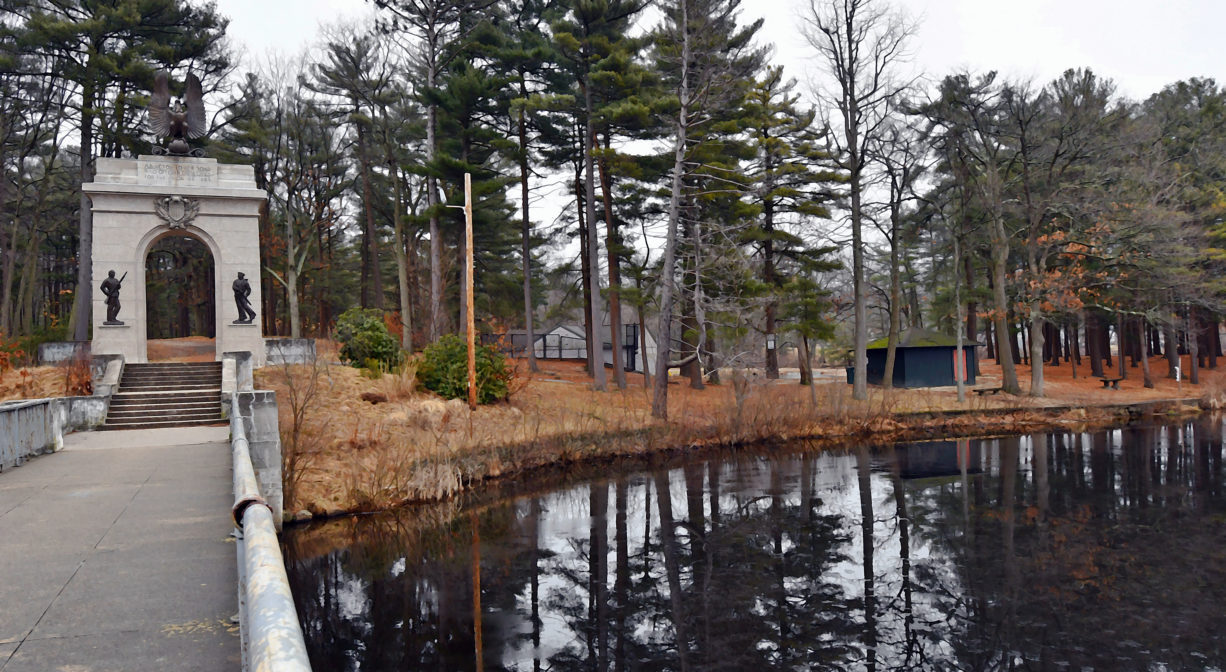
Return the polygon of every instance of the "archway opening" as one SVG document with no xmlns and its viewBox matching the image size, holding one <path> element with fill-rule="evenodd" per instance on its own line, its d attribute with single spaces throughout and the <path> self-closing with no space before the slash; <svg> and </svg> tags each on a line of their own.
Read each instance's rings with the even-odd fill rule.
<svg viewBox="0 0 1226 672">
<path fill-rule="evenodd" d="M 147 361 L 214 361 L 216 348 L 215 267 L 213 256 L 204 243 L 190 235 L 170 234 L 154 241 L 145 258 Z"/>
</svg>

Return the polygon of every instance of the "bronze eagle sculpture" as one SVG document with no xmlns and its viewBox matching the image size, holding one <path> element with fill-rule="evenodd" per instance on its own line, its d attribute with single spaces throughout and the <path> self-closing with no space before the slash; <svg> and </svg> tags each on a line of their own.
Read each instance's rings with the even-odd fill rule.
<svg viewBox="0 0 1226 672">
<path fill-rule="evenodd" d="M 194 74 L 189 73 L 186 77 L 186 89 L 185 96 L 171 104 L 168 74 L 164 69 L 156 74 L 154 87 L 148 108 L 150 129 L 157 138 L 170 138 L 170 142 L 166 148 L 154 147 L 155 153 L 183 156 L 193 155 L 201 151 L 190 149 L 187 139 L 196 139 L 205 135 L 207 129 L 201 82 Z"/>
</svg>

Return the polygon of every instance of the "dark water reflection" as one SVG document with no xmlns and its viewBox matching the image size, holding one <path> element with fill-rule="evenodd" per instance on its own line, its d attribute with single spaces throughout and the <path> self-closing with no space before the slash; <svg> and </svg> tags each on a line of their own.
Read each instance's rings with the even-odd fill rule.
<svg viewBox="0 0 1226 672">
<path fill-rule="evenodd" d="M 514 498 L 427 524 L 410 512 L 361 520 L 344 529 L 344 549 L 319 555 L 320 532 L 291 533 L 287 546 L 290 575 L 316 670 L 798 670 L 996 670 L 1213 670 L 1225 665 L 1226 497 L 1223 493 L 1223 420 L 1216 418 L 1170 425 L 1136 426 L 1093 434 L 1047 433 L 994 440 L 966 440 L 852 449 L 842 454 L 738 455 L 657 471 L 618 474 L 540 495 Z"/>
</svg>

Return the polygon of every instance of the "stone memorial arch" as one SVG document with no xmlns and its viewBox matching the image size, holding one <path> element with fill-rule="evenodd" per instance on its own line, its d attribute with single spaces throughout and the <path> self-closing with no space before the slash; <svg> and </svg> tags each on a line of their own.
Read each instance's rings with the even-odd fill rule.
<svg viewBox="0 0 1226 672">
<path fill-rule="evenodd" d="M 169 235 L 187 235 L 200 241 L 211 252 L 214 268 L 213 299 L 215 314 L 217 360 L 226 352 L 250 351 L 255 367 L 264 364 L 265 350 L 259 316 L 244 321 L 235 299 L 236 281 L 242 273 L 250 287 L 249 302 L 254 309 L 261 306 L 258 212 L 266 194 L 256 187 L 252 166 L 219 164 L 215 159 L 167 155 L 130 159 L 98 158 L 94 181 L 82 186 L 93 207 L 92 277 L 95 288 L 92 309 L 93 338 L 91 348 L 93 355 L 118 354 L 133 363 L 147 362 L 146 259 L 154 243 Z M 107 291 L 96 291 L 107 279 L 111 270 L 119 284 L 119 307 L 114 320 L 108 320 Z"/>
</svg>

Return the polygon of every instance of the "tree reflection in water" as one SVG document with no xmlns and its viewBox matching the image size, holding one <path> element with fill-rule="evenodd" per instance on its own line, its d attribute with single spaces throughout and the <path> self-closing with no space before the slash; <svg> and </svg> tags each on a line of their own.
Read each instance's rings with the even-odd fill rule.
<svg viewBox="0 0 1226 672">
<path fill-rule="evenodd" d="M 843 454 L 776 451 L 769 455 L 738 454 L 651 472 L 628 473 L 458 512 L 422 508 L 287 533 L 288 568 L 316 670 L 474 670 L 479 640 L 486 670 L 648 670 L 1215 669 L 1226 662 L 1220 605 L 1226 602 L 1226 499 L 1223 488 L 1221 418 L 1168 425 L 1141 425 L 1092 434 L 1048 433 L 991 440 L 963 440 L 852 449 Z M 480 600 L 472 595 L 476 568 L 480 570 Z"/>
</svg>

